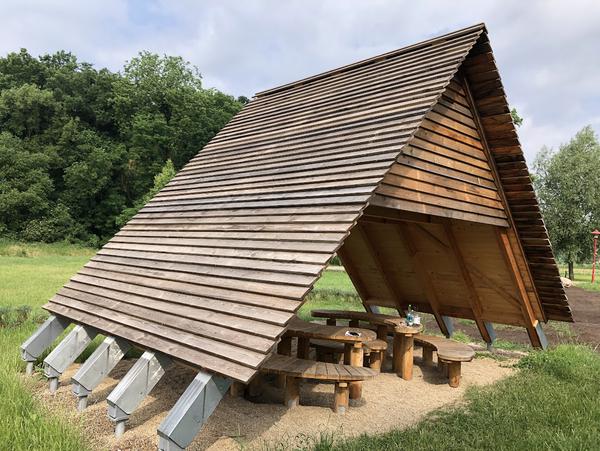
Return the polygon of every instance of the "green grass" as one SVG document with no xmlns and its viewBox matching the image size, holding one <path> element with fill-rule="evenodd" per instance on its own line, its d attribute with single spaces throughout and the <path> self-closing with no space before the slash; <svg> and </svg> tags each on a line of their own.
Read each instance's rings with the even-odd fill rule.
<svg viewBox="0 0 600 451">
<path fill-rule="evenodd" d="M 334 443 L 334 436 L 315 438 L 319 445 L 314 449 L 417 449 L 474 449 L 493 445 L 499 449 L 528 447 L 535 448 L 574 448 L 589 448 L 598 441 L 593 432 L 600 415 L 597 399 L 599 389 L 594 382 L 600 378 L 598 357 L 585 348 L 562 346 L 548 353 L 535 353 L 526 359 L 521 373 L 491 388 L 468 390 L 468 406 L 437 413 L 424 423 L 406 431 L 399 431 L 377 437 L 362 437 L 353 441 Z M 49 449 L 72 450 L 86 449 L 86 442 L 79 426 L 45 410 L 31 395 L 31 380 L 21 376 L 24 366 L 19 357 L 18 345 L 34 330 L 45 315 L 41 307 L 93 254 L 95 250 L 62 244 L 49 245 L 43 244 L 31 245 L 0 240 L 0 346 L 3 351 L 0 356 L 0 443 L 10 444 L 10 449 Z M 346 272 L 326 271 L 300 311 L 302 317 L 310 319 L 310 310 L 316 308 L 362 310 L 362 306 Z M 511 343 L 498 341 L 495 346 L 506 349 L 523 349 Z M 570 331 L 557 324 L 557 331 L 567 337 Z M 454 337 L 469 342 L 470 336 L 460 334 Z M 79 360 L 84 360 L 91 350 L 92 345 Z M 513 431 L 525 431 L 514 435 Z M 532 413 L 528 419 L 528 408 Z"/>
<path fill-rule="evenodd" d="M 81 450 L 86 449 L 85 441 L 80 429 L 76 425 L 48 412 L 31 395 L 31 381 L 21 376 L 25 365 L 19 358 L 19 345 L 31 334 L 46 315 L 40 307 L 89 259 L 94 250 L 61 244 L 55 245 L 22 245 L 0 240 L 0 350 L 0 441 L 0 449 L 23 450 Z"/>
<path fill-rule="evenodd" d="M 574 276 L 575 276 L 573 281 L 577 287 L 590 291 L 600 291 L 600 264 L 597 265 L 596 272 L 596 280 L 594 284 L 591 283 L 591 275 L 592 271 L 591 264 L 586 265 L 579 265 L 575 266 L 574 271 Z M 559 264 L 559 269 L 560 275 L 564 277 L 568 277 L 568 271 L 566 265 Z"/>
<path fill-rule="evenodd" d="M 424 421 L 413 427 L 376 436 L 366 435 L 350 440 L 337 439 L 332 445 L 330 437 L 325 438 L 312 448 L 319 451 L 332 450 L 356 451 L 405 449 L 412 450 L 468 450 L 491 449 L 499 450 L 550 449 L 564 450 L 571 449 L 597 449 L 600 437 L 598 426 L 600 419 L 600 356 L 588 347 L 572 345 L 561 345 L 551 351 L 534 352 L 522 359 L 518 365 L 521 369 L 518 373 L 492 386 L 469 389 L 466 394 L 467 403 L 434 412 Z"/>
</svg>

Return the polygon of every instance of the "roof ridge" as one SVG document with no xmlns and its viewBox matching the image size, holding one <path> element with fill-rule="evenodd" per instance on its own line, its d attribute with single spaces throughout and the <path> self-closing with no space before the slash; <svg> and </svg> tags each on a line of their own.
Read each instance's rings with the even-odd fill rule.
<svg viewBox="0 0 600 451">
<path fill-rule="evenodd" d="M 423 41 L 394 50 L 372 57 L 322 72 L 318 74 L 301 79 L 269 89 L 257 92 L 254 96 L 255 98 L 264 97 L 268 95 L 294 88 L 295 87 L 307 84 L 320 79 L 326 78 L 332 75 L 348 71 L 366 65 L 381 61 L 382 60 L 400 55 L 404 53 L 442 41 L 447 39 L 456 37 L 476 31 L 486 29 L 486 25 L 482 22 L 477 24 Z"/>
</svg>

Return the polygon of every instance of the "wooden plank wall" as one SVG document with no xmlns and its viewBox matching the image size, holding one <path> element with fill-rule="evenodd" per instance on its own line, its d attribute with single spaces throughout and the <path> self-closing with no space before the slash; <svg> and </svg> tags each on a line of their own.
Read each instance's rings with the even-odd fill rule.
<svg viewBox="0 0 600 451">
<path fill-rule="evenodd" d="M 377 189 L 371 204 L 403 210 L 502 226 L 508 226 L 506 216 L 490 166 L 461 81 L 455 78 L 450 84 L 439 101 L 428 114 L 410 142 Z"/>
<path fill-rule="evenodd" d="M 369 207 L 344 243 L 340 255 L 353 282 L 361 286 L 363 299 L 366 305 L 390 307 L 405 310 L 410 303 L 421 311 L 462 318 L 477 319 L 499 323 L 526 326 L 522 313 L 518 290 L 513 280 L 497 236 L 498 226 L 429 216 L 404 220 L 392 211 L 379 207 Z M 473 285 L 482 310 L 475 312 L 470 296 L 468 283 Z M 466 280 L 461 267 L 461 256 L 471 280 Z M 453 248 L 450 233 L 454 238 L 460 251 L 459 256 Z M 365 243 L 367 239 L 377 251 L 371 253 Z M 385 275 L 380 271 L 380 267 L 384 268 Z"/>
<path fill-rule="evenodd" d="M 246 383 L 256 373 L 325 266 L 356 221 L 376 187 L 450 80 L 484 29 L 479 25 L 258 95 L 162 190 L 45 306 L 49 310 L 200 367 Z"/>
<path fill-rule="evenodd" d="M 561 321 L 572 321 L 571 311 L 561 282 L 559 273 L 548 236 L 514 124 L 487 33 L 483 33 L 463 64 L 462 69 L 489 149 L 495 163 L 511 214 L 511 219 L 530 271 L 546 318 Z M 512 239 L 517 242 L 516 236 Z"/>
</svg>

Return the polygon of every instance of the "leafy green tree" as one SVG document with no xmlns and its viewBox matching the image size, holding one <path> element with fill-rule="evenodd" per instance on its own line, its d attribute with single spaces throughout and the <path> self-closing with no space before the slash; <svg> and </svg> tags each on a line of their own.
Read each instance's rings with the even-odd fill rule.
<svg viewBox="0 0 600 451">
<path fill-rule="evenodd" d="M 216 90 L 203 89 L 199 71 L 181 58 L 143 52 L 129 61 L 121 72 L 114 73 L 106 69 L 97 70 L 90 64 L 78 61 L 75 55 L 62 51 L 36 58 L 23 49 L 0 59 L 0 235 L 45 241 L 68 239 L 96 245 L 113 236 L 117 226 L 116 218 L 129 208 L 136 212 L 146 199 L 154 178 L 168 160 L 173 172 L 181 167 L 205 145 L 248 100 L 242 97 L 237 100 Z"/>
<path fill-rule="evenodd" d="M 563 145 L 556 151 L 544 147 L 538 154 L 534 163 L 535 178 L 534 183 L 540 202 L 545 221 L 555 253 L 568 263 L 569 278 L 574 279 L 573 269 L 574 263 L 589 260 L 591 253 L 591 231 L 600 224 L 600 145 L 592 127 L 586 126 L 567 144 Z"/>
<path fill-rule="evenodd" d="M 523 119 L 524 120 L 518 113 L 515 107 L 510 110 L 510 112 L 513 122 L 514 123 L 516 127 L 520 127 L 523 123 Z"/>
<path fill-rule="evenodd" d="M 171 160 L 167 160 L 167 161 L 159 173 L 155 175 L 153 187 L 131 207 L 125 209 L 116 219 L 116 223 L 119 227 L 123 226 L 147 203 L 175 176 L 176 171 Z"/>
<path fill-rule="evenodd" d="M 50 159 L 42 153 L 28 151 L 20 139 L 4 131 L 0 136 L 0 234 L 16 237 L 23 231 L 29 221 L 46 215 L 51 205 L 50 194 L 54 188 L 47 171 Z"/>
</svg>

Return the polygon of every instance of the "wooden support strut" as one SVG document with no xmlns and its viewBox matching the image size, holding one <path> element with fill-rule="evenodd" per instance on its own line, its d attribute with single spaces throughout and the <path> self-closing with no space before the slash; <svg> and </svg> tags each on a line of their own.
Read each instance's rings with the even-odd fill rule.
<svg viewBox="0 0 600 451">
<path fill-rule="evenodd" d="M 484 322 L 481 318 L 483 309 L 482 308 L 482 304 L 473 282 L 465 261 L 453 231 L 452 226 L 450 221 L 446 220 L 443 224 L 446 235 L 450 244 L 450 247 L 460 269 L 463 280 L 468 291 L 467 299 L 473 312 L 475 322 L 484 341 L 489 344 L 492 344 L 492 339 Z"/>
<path fill-rule="evenodd" d="M 473 118 L 478 132 L 480 136 L 483 149 L 489 162 L 491 171 L 500 196 L 501 201 L 504 207 L 508 222 L 515 234 L 517 230 L 510 206 L 502 185 L 500 175 L 488 143 L 486 134 L 477 108 L 467 78 L 463 72 L 460 75 L 470 109 L 473 113 Z M 535 284 L 533 284 L 533 289 L 535 293 L 535 298 L 544 321 L 546 320 L 545 313 Z M 525 264 L 525 270 L 530 280 L 533 280 L 531 270 L 527 261 Z M 525 254 L 521 241 L 519 238 L 518 245 L 521 255 Z"/>
<path fill-rule="evenodd" d="M 396 305 L 400 306 L 404 305 L 402 301 L 403 297 L 397 288 L 393 280 L 390 276 L 381 260 L 380 255 L 363 224 L 357 224 L 354 230 L 357 230 L 365 245 L 371 258 L 375 264 L 375 266 L 383 278 L 385 286 L 394 300 Z"/>
<path fill-rule="evenodd" d="M 499 245 L 502 251 L 508 270 L 517 286 L 517 290 L 520 298 L 520 305 L 524 321 L 532 346 L 539 348 L 544 348 L 545 337 L 543 337 L 537 332 L 540 330 L 539 323 L 534 314 L 526 288 L 508 237 L 506 230 L 497 229 L 497 234 Z"/>
<path fill-rule="evenodd" d="M 439 311 L 439 304 L 436 293 L 427 270 L 420 257 L 410 230 L 408 224 L 400 223 L 397 229 L 401 239 L 407 248 L 415 266 L 417 276 L 424 292 L 431 307 L 433 314 L 440 329 L 445 336 L 449 338 L 450 332 Z"/>
</svg>

